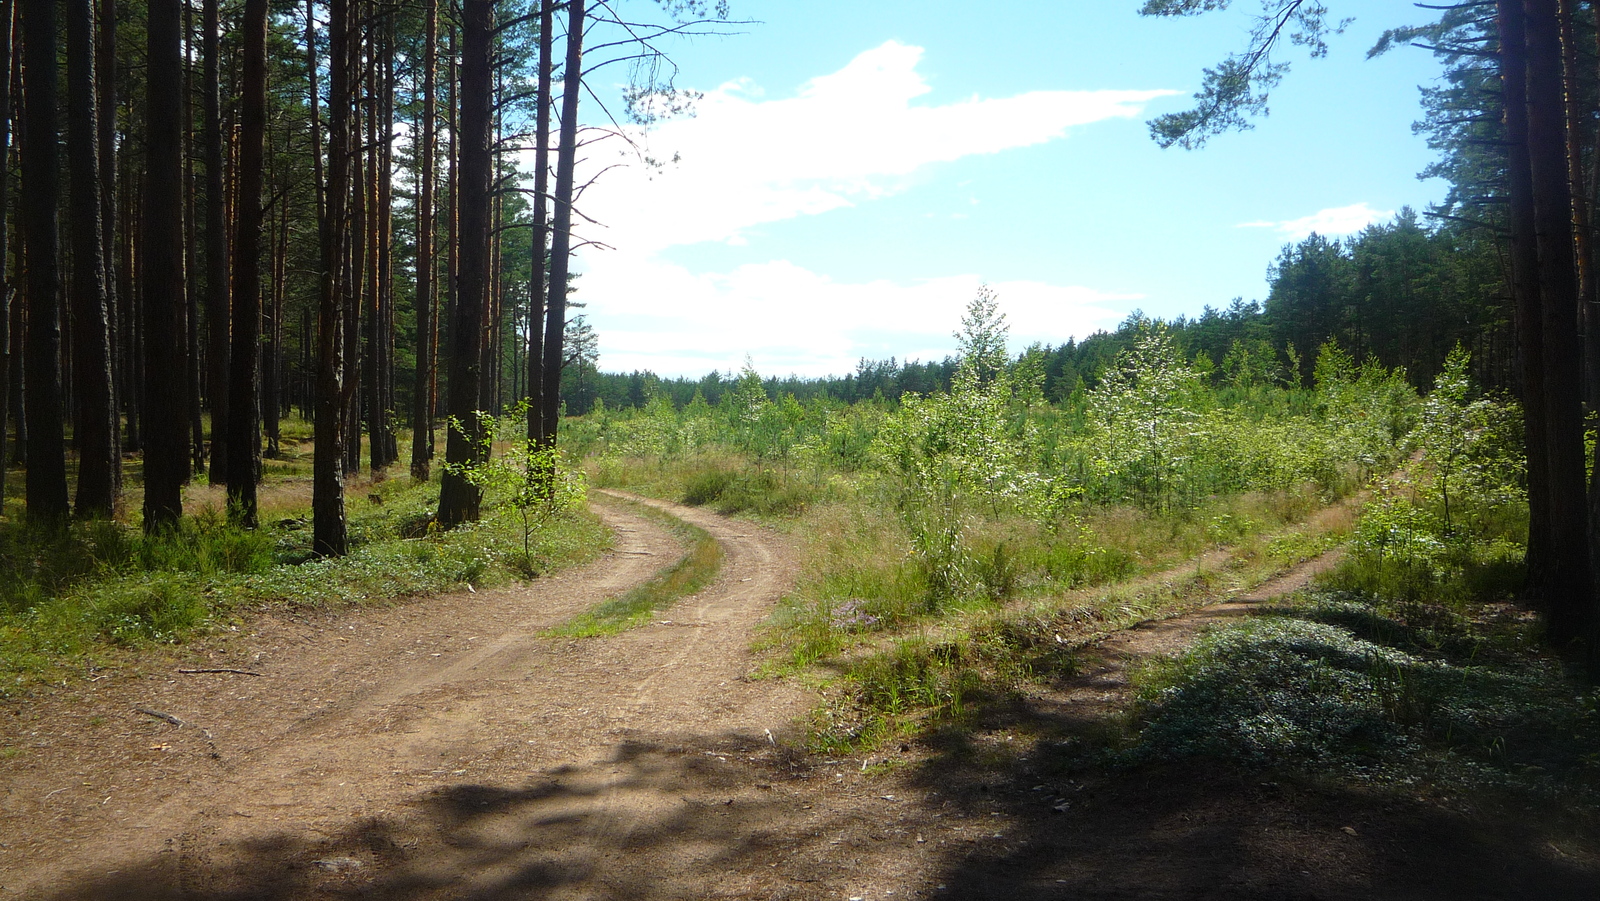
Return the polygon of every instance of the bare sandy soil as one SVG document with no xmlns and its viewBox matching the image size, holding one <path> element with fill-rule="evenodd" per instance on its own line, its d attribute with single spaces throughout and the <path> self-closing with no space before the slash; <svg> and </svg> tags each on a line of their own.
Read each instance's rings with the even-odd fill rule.
<svg viewBox="0 0 1600 901">
<path fill-rule="evenodd" d="M 792 750 L 795 725 L 818 699 L 794 683 L 749 679 L 753 632 L 794 580 L 796 562 L 780 535 L 702 511 L 653 502 L 713 533 L 727 555 L 718 580 L 645 627 L 605 640 L 541 639 L 540 630 L 648 578 L 682 551 L 658 525 L 618 504 L 598 505 L 619 538 L 615 551 L 596 563 L 526 585 L 326 616 L 264 617 L 188 649 L 182 659 L 155 657 L 97 680 L 34 695 L 1 708 L 0 815 L 0 899 L 302 899 L 829 898 L 1600 898 L 1594 839 L 1528 811 L 1494 812 L 1251 775 L 1215 763 L 1111 773 L 1078 768 L 1067 748 L 1125 701 L 1128 665 L 1184 646 L 1202 626 L 1308 579 L 1309 567 L 1245 599 L 1108 638 L 1081 676 L 1027 698 L 975 732 L 943 733 L 862 759 L 824 759 Z"/>
</svg>

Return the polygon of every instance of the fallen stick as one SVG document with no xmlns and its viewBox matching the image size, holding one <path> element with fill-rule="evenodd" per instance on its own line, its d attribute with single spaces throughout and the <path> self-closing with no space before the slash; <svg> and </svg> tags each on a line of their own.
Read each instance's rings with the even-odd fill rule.
<svg viewBox="0 0 1600 901">
<path fill-rule="evenodd" d="M 176 717 L 169 714 L 145 708 L 134 708 L 137 713 L 147 715 L 159 719 L 179 728 L 183 727 L 185 723 Z"/>
<path fill-rule="evenodd" d="M 180 668 L 175 671 L 181 674 L 232 674 L 261 677 L 267 675 L 259 672 L 229 668 Z"/>
</svg>

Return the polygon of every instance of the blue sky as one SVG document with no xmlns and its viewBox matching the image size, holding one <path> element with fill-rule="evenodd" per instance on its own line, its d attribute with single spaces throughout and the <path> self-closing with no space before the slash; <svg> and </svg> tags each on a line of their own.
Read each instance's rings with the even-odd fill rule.
<svg viewBox="0 0 1600 901">
<path fill-rule="evenodd" d="M 981 280 L 995 288 L 1012 324 L 1012 344 L 1056 343 L 1114 325 L 1135 308 L 1165 318 L 1266 295 L 1265 271 L 1283 245 L 1312 229 L 1340 235 L 1407 205 L 1422 208 L 1442 195 L 1444 185 L 1415 178 L 1433 156 L 1410 126 L 1420 114 L 1417 86 L 1437 78 L 1437 63 L 1425 52 L 1405 47 L 1371 62 L 1364 55 L 1383 28 L 1423 21 L 1427 13 L 1393 2 L 1329 0 L 1333 13 L 1356 20 L 1319 61 L 1291 48 L 1280 56 L 1294 66 L 1254 130 L 1214 138 L 1202 151 L 1161 150 L 1147 137 L 1147 118 L 1186 107 L 1204 68 L 1242 45 L 1256 0 L 1238 0 L 1235 9 L 1184 20 L 1139 18 L 1137 0 L 969 3 L 734 0 L 734 16 L 762 20 L 737 35 L 684 42 L 674 49 L 681 85 L 706 92 L 696 116 L 663 124 L 646 137 L 653 156 L 681 160 L 654 175 L 637 166 L 609 171 L 583 198 L 587 236 L 610 246 L 581 250 L 579 295 L 599 335 L 602 368 L 687 376 L 740 367 L 747 355 L 764 374 L 849 372 L 858 357 L 939 358 L 952 351 L 960 312 Z M 600 145 L 588 151 L 590 169 L 625 159 Z"/>
</svg>

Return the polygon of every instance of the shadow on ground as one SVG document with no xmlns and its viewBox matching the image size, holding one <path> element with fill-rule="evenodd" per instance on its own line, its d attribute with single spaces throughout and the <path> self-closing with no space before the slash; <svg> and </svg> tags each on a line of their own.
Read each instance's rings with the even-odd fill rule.
<svg viewBox="0 0 1600 901">
<path fill-rule="evenodd" d="M 363 820 L 326 834 L 314 826 L 232 840 L 201 824 L 159 855 L 116 873 L 56 886 L 48 901 L 275 901 L 358 898 L 388 901 L 584 898 L 939 898 L 1070 899 L 1255 898 L 1268 899 L 1592 899 L 1600 895 L 1595 835 L 1528 810 L 1462 813 L 1462 802 L 1439 804 L 1198 761 L 1111 772 L 1083 765 L 1080 737 L 1102 727 L 1013 703 L 1009 716 L 1029 742 L 994 731 L 933 737 L 930 756 L 881 776 L 862 775 L 860 761 L 807 760 L 748 735 L 655 738 L 623 744 L 602 764 L 549 771 L 516 785 L 462 784 L 417 795 L 396 817 Z"/>
<path fill-rule="evenodd" d="M 924 791 L 941 791 L 954 805 L 976 815 L 999 813 L 1011 828 L 945 866 L 934 882 L 946 886 L 937 896 L 967 899 L 1369 899 L 1600 899 L 1600 834 L 1594 814 L 1502 796 L 1420 798 L 1402 789 L 1368 787 L 1314 774 L 1275 771 L 1204 757 L 1132 766 L 1107 766 L 1104 750 L 1121 726 L 1082 718 L 1045 701 L 1007 698 L 975 713 L 988 728 L 945 731 L 928 739 L 935 752 L 909 778 Z"/>
</svg>

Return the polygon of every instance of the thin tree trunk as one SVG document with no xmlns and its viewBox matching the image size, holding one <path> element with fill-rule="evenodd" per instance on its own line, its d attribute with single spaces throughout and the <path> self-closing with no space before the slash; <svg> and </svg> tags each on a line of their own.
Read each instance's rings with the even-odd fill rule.
<svg viewBox="0 0 1600 901">
<path fill-rule="evenodd" d="M 437 29 L 437 0 L 424 0 L 425 31 L 422 92 L 421 155 L 418 177 L 417 234 L 416 265 L 417 269 L 416 310 L 417 362 L 412 415 L 413 437 L 411 472 L 414 480 L 428 481 L 434 450 L 434 437 L 432 425 L 433 399 L 433 372 L 437 347 L 433 317 L 434 277 L 434 198 L 436 133 L 435 85 Z"/>
<path fill-rule="evenodd" d="M 192 473 L 205 474 L 208 443 L 205 433 L 203 393 L 204 373 L 207 357 L 200 334 L 202 326 L 202 309 L 200 271 L 199 222 L 195 170 L 197 151 L 193 112 L 194 50 L 193 3 L 184 2 L 183 126 L 184 146 L 183 180 L 184 214 L 183 224 L 186 318 L 188 354 L 187 388 L 190 423 L 190 454 Z"/>
<path fill-rule="evenodd" d="M 565 363 L 564 350 L 567 287 L 570 261 L 572 211 L 578 110 L 581 92 L 582 46 L 585 10 L 584 0 L 569 0 L 560 138 L 558 147 L 547 317 L 544 347 L 544 427 L 547 444 L 554 446 L 558 438 L 562 370 Z"/>
<path fill-rule="evenodd" d="M 311 150 L 316 211 L 319 224 L 324 220 L 325 186 L 320 114 L 320 100 L 318 92 L 318 69 L 316 59 L 316 46 L 314 8 L 316 0 L 306 0 L 305 17 L 305 43 L 307 51 L 307 73 Z"/>
<path fill-rule="evenodd" d="M 380 405 L 383 429 L 382 464 L 386 467 L 398 461 L 398 448 L 394 420 L 395 408 L 394 365 L 396 338 L 393 258 L 394 220 L 393 214 L 394 138 L 392 123 L 395 119 L 396 76 L 395 65 L 395 21 L 392 15 L 387 17 L 384 30 L 382 112 L 380 120 L 384 125 L 384 136 L 380 147 L 379 218 L 381 229 L 379 236 L 380 301 Z"/>
<path fill-rule="evenodd" d="M 344 207 L 348 189 L 349 117 L 349 35 L 347 0 L 329 0 L 329 123 L 327 179 L 324 192 L 324 214 L 320 220 L 322 260 L 318 310 L 318 369 L 314 431 L 313 514 L 314 552 L 327 556 L 343 556 L 348 550 L 343 491 L 345 386 L 344 381 L 344 299 L 339 277 L 344 265 Z"/>
<path fill-rule="evenodd" d="M 160 365 L 145 365 L 145 478 L 144 519 L 147 532 L 174 526 L 182 513 L 181 489 L 188 475 L 187 394 L 184 375 L 189 365 L 185 335 L 182 235 L 181 14 L 179 0 L 149 0 L 146 138 L 147 148 L 143 235 L 144 247 L 140 262 L 146 347 L 161 354 Z"/>
<path fill-rule="evenodd" d="M 58 165 L 56 0 L 26 0 L 23 10 L 27 139 L 22 150 L 24 192 L 21 210 L 28 264 L 28 322 L 25 399 L 28 425 L 26 491 L 28 519 L 44 523 L 63 523 L 69 513 L 65 461 L 61 359 L 59 248 L 57 233 Z"/>
<path fill-rule="evenodd" d="M 201 138 L 206 177 L 205 206 L 205 250 L 206 288 L 205 299 L 207 347 L 206 356 L 206 398 L 210 411 L 210 432 L 209 479 L 213 485 L 227 482 L 228 391 L 230 318 L 223 138 L 219 92 L 221 87 L 219 0 L 203 0 L 201 49 L 203 66 L 201 85 L 203 125 Z"/>
<path fill-rule="evenodd" d="M 70 229 L 73 259 L 72 300 L 75 380 L 79 406 L 75 432 L 80 456 L 76 510 L 80 517 L 111 517 L 121 490 L 121 460 L 114 395 L 110 309 L 106 289 L 103 247 L 100 168 L 95 78 L 94 18 L 92 0 L 67 0 L 68 140 L 70 183 Z"/>
<path fill-rule="evenodd" d="M 11 338 L 10 324 L 13 293 L 7 257 L 11 245 L 9 232 L 10 176 L 11 98 L 13 62 L 13 29 L 16 13 L 15 0 L 0 0 L 0 512 L 5 496 L 7 469 L 6 448 L 10 406 Z"/>
<path fill-rule="evenodd" d="M 120 416 L 121 400 L 128 390 L 121 357 L 126 355 L 126 345 L 119 340 L 122 332 L 116 240 L 118 175 L 115 145 L 117 96 L 116 25 L 116 0 L 100 0 L 97 45 L 97 137 L 101 200 L 101 245 L 110 333 L 112 337 L 113 403 L 113 419 L 119 454 L 124 451 Z"/>
<path fill-rule="evenodd" d="M 245 0 L 242 34 L 243 68 L 242 76 L 235 240 L 232 331 L 228 407 L 227 464 L 227 490 L 229 510 L 245 527 L 254 528 L 257 523 L 256 485 L 260 466 L 258 430 L 260 322 L 261 318 L 262 177 L 266 114 L 266 55 L 268 0 Z"/>
<path fill-rule="evenodd" d="M 26 464 L 27 423 L 25 397 L 26 372 L 24 363 L 26 355 L 26 274 L 22 265 L 24 253 L 21 244 L 21 228 L 14 233 L 12 253 L 14 278 L 13 284 L 23 287 L 13 298 L 10 321 L 9 370 L 10 391 L 7 401 L 15 427 L 14 445 L 9 460 L 9 466 L 22 466 Z"/>
<path fill-rule="evenodd" d="M 284 402 L 283 368 L 284 318 L 289 230 L 290 226 L 289 205 L 286 197 L 281 199 L 272 267 L 271 303 L 266 326 L 268 338 L 264 351 L 265 358 L 261 369 L 263 386 L 261 404 L 266 445 L 265 456 L 275 458 L 281 453 L 280 434 L 281 406 Z"/>
<path fill-rule="evenodd" d="M 482 363 L 481 322 L 487 300 L 490 228 L 491 129 L 493 0 L 463 0 L 460 93 L 461 130 L 459 137 L 459 269 L 450 338 L 449 412 L 455 421 L 448 432 L 446 462 L 456 467 L 478 463 L 483 435 L 477 416 Z M 447 527 L 480 517 L 481 491 L 459 472 L 448 467 L 442 479 L 438 522 Z"/>
<path fill-rule="evenodd" d="M 533 220 L 529 289 L 530 307 L 530 323 L 526 361 L 529 403 L 527 427 L 528 439 L 544 449 L 552 444 L 544 419 L 544 364 L 543 355 L 546 309 L 549 230 L 549 208 L 548 201 L 551 109 L 552 105 L 554 0 L 540 0 L 536 112 Z"/>
<path fill-rule="evenodd" d="M 117 272 L 118 284 L 117 294 L 121 308 L 118 318 L 122 352 L 119 357 L 123 368 L 123 398 L 126 426 L 125 451 L 142 452 L 143 373 L 139 339 L 142 328 L 142 309 L 135 286 L 135 204 L 132 200 L 138 180 L 125 170 L 131 165 L 131 155 L 124 155 L 119 162 L 124 169 L 120 180 L 118 210 L 122 226 L 118 248 L 121 262 Z"/>
</svg>

